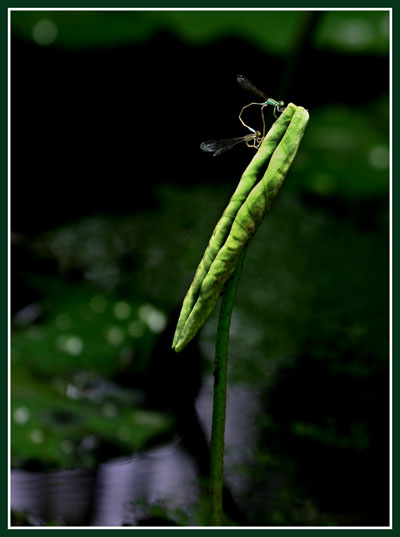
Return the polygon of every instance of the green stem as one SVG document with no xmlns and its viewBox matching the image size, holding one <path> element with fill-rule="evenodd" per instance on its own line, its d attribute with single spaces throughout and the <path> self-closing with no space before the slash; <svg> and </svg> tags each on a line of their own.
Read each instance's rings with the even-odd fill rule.
<svg viewBox="0 0 400 537">
<path fill-rule="evenodd" d="M 236 293 L 245 256 L 246 250 L 244 249 L 239 259 L 235 269 L 227 283 L 225 289 L 220 310 L 217 331 L 215 353 L 214 376 L 213 413 L 212 421 L 210 482 L 209 486 L 210 500 L 210 525 L 215 526 L 221 526 L 222 520 L 223 471 L 224 453 L 224 441 L 226 406 L 227 364 L 230 322 Z"/>
</svg>

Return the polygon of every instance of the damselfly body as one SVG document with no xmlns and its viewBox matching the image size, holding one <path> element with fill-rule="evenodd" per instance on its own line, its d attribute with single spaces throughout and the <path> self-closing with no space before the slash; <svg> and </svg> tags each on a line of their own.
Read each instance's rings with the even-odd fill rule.
<svg viewBox="0 0 400 537">
<path fill-rule="evenodd" d="M 252 132 L 244 136 L 229 139 L 217 140 L 212 140 L 201 143 L 200 148 L 204 151 L 213 153 L 213 157 L 219 155 L 229 150 L 238 144 L 245 142 L 248 147 L 252 147 L 256 149 L 261 145 L 263 139 L 259 131 L 254 131 L 249 127 L 248 127 Z"/>
<path fill-rule="evenodd" d="M 248 107 L 253 105 L 257 105 L 261 106 L 261 112 L 263 127 L 263 138 L 265 135 L 265 121 L 263 111 L 268 105 L 273 107 L 273 111 L 274 117 L 278 118 L 277 113 L 283 112 L 284 108 L 284 101 L 277 101 L 273 99 L 268 97 L 251 83 L 247 78 L 242 75 L 238 75 L 237 80 L 240 86 L 261 98 L 264 102 L 253 102 L 243 107 L 239 115 L 239 119 L 244 126 L 251 130 L 252 130 L 248 125 L 243 122 L 242 115 L 243 111 Z"/>
</svg>

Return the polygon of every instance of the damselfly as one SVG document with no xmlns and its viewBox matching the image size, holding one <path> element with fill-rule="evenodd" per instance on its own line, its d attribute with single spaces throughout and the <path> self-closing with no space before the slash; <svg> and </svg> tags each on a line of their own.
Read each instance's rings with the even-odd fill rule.
<svg viewBox="0 0 400 537">
<path fill-rule="evenodd" d="M 201 143 L 200 148 L 204 151 L 213 153 L 213 157 L 219 155 L 229 150 L 235 146 L 240 143 L 245 142 L 248 147 L 252 147 L 256 149 L 260 146 L 263 140 L 259 131 L 255 131 L 249 127 L 248 127 L 252 132 L 244 136 L 229 139 L 217 140 L 212 140 Z"/>
<path fill-rule="evenodd" d="M 261 98 L 264 102 L 259 103 L 257 102 L 253 102 L 243 107 L 239 115 L 239 119 L 244 126 L 252 130 L 249 126 L 245 124 L 241 116 L 244 110 L 248 107 L 253 105 L 257 105 L 261 106 L 261 112 L 263 127 L 263 138 L 265 135 L 265 121 L 263 112 L 264 108 L 269 105 L 273 107 L 273 111 L 274 117 L 278 117 L 276 112 L 280 113 L 284 111 L 284 101 L 277 101 L 273 99 L 268 97 L 262 92 L 255 87 L 247 78 L 242 75 L 238 75 L 237 80 L 240 86 L 245 89 L 251 92 Z"/>
</svg>

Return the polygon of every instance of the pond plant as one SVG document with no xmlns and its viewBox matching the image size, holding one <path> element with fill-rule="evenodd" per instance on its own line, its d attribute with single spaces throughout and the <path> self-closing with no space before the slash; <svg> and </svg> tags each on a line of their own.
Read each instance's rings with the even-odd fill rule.
<svg viewBox="0 0 400 537">
<path fill-rule="evenodd" d="M 309 119 L 307 110 L 290 102 L 284 109 L 282 101 L 269 103 L 266 98 L 264 103 L 250 103 L 260 105 L 264 125 L 263 110 L 269 104 L 274 106 L 274 115 L 279 112 L 279 116 L 266 135 L 258 139 L 258 143 L 251 145 L 258 150 L 243 174 L 235 191 L 214 230 L 183 303 L 174 336 L 172 347 L 177 352 L 181 352 L 195 335 L 211 313 L 221 295 L 222 299 L 218 322 L 215 349 L 213 406 L 209 492 L 210 502 L 209 526 L 222 526 L 223 463 L 226 404 L 227 364 L 230 322 L 234 301 L 247 248 L 265 214 L 272 206 L 295 157 Z M 230 149 L 234 144 L 219 145 L 215 142 L 202 143 L 202 150 L 220 153 L 219 149 Z M 247 137 L 232 139 L 247 142 L 254 136 L 250 133 Z M 258 137 L 260 133 L 244 124 L 240 117 L 243 124 Z"/>
</svg>

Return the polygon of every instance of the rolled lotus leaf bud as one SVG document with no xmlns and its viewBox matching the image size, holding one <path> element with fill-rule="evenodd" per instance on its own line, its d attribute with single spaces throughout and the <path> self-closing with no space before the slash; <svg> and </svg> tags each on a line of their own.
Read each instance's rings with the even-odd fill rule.
<svg viewBox="0 0 400 537">
<path fill-rule="evenodd" d="M 277 196 L 296 154 L 309 118 L 308 112 L 303 108 L 290 103 L 265 137 L 261 146 L 244 173 L 228 205 L 216 226 L 183 303 L 172 346 L 176 352 L 180 352 L 195 335 L 211 313 L 227 281 L 233 272 L 243 249 L 247 247 L 264 216 L 265 212 L 269 210 Z"/>
</svg>

